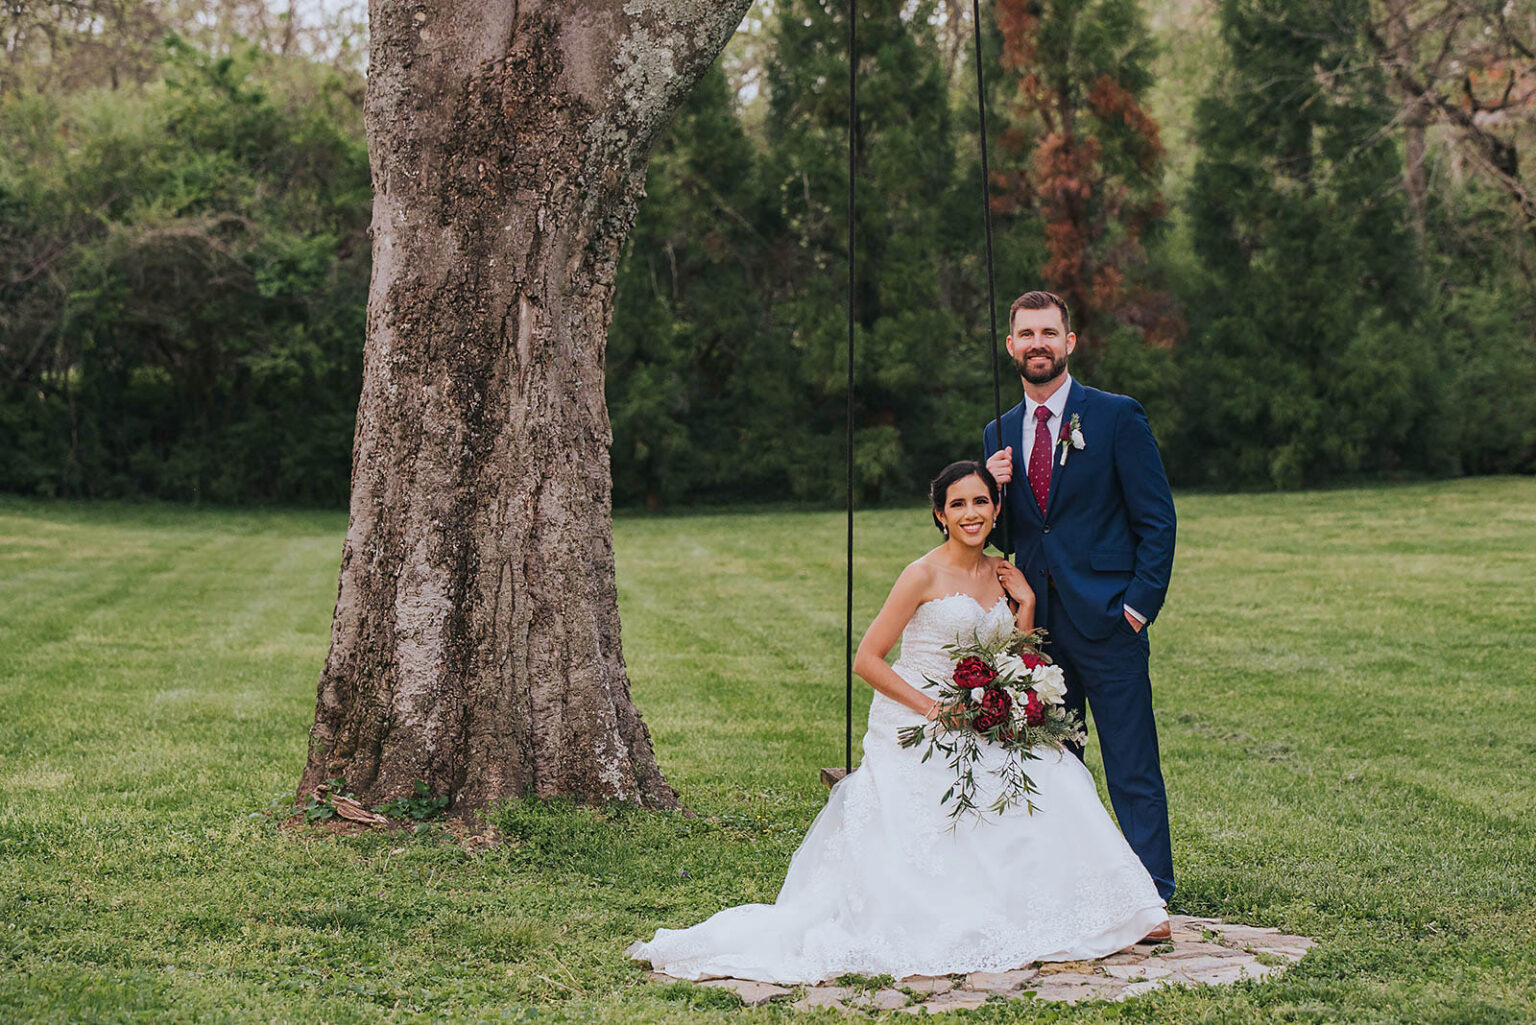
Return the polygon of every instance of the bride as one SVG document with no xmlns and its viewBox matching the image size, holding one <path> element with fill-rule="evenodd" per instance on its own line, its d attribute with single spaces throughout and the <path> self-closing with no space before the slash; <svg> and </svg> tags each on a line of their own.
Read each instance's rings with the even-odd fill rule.
<svg viewBox="0 0 1536 1025">
<path fill-rule="evenodd" d="M 954 667 L 941 648 L 961 638 L 1033 627 L 1035 597 L 1018 568 L 983 551 L 998 511 L 998 485 L 981 463 L 962 461 L 946 467 L 931 486 L 933 517 L 946 540 L 903 570 L 859 646 L 853 670 L 874 688 L 860 767 L 837 785 L 794 856 L 776 903 L 731 907 L 688 929 L 659 929 L 651 941 L 634 943 L 626 953 L 675 978 L 724 977 L 807 985 L 847 974 L 906 976 L 1011 970 L 1038 961 L 1096 959 L 1133 944 L 1167 921 L 1165 907 L 1152 881 L 1103 808 L 1088 770 L 1072 755 L 1042 747 L 1024 767 L 1038 788 L 1033 815 L 1021 807 L 953 822 L 940 799 L 955 777 L 942 757 L 922 762 L 920 749 L 899 746 L 900 728 L 948 714 L 923 678 L 945 678 Z M 987 744 L 977 774 L 976 806 L 990 804 L 990 768 L 1003 753 Z M 884 661 L 899 635 L 902 653 L 892 666 Z"/>
</svg>

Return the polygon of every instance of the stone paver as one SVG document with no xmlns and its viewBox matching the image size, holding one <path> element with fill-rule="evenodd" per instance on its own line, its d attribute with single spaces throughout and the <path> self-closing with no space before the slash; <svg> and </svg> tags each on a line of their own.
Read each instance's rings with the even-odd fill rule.
<svg viewBox="0 0 1536 1025">
<path fill-rule="evenodd" d="M 1227 967 L 1236 964 L 1240 966 L 1243 962 L 1252 958 L 1230 958 L 1201 955 L 1176 959 L 1166 954 L 1160 962 L 1177 974 L 1188 975 L 1199 973 L 1207 970 Z"/>
<path fill-rule="evenodd" d="M 1123 963 L 1104 966 L 1104 973 L 1110 977 L 1130 981 L 1141 981 L 1169 977 L 1172 973 L 1171 968 L 1155 963 L 1153 958 L 1136 963 Z"/>
<path fill-rule="evenodd" d="M 871 995 L 866 1003 L 861 1003 L 861 1006 L 865 1006 L 878 1010 L 893 1010 L 907 1006 L 909 997 L 904 993 L 893 989 L 882 989 Z"/>
<path fill-rule="evenodd" d="M 1129 983 L 1121 992 L 1121 999 L 1127 999 L 1167 987 L 1171 983 L 1166 978 L 1146 981 Z"/>
<path fill-rule="evenodd" d="M 904 978 L 898 982 L 898 986 L 926 996 L 945 993 L 955 988 L 955 982 L 946 976 L 927 976 L 917 975 Z"/>
<path fill-rule="evenodd" d="M 910 976 L 890 987 L 873 992 L 829 984 L 807 987 L 803 996 L 788 1006 L 799 1011 L 833 1007 L 858 1016 L 890 1011 L 919 1014 L 978 1008 L 991 999 L 1032 999 L 1073 1004 L 1087 1001 L 1128 999 L 1171 986 L 1225 985 L 1244 980 L 1260 980 L 1280 975 L 1316 945 L 1313 940 L 1271 928 L 1231 924 L 1212 918 L 1171 916 L 1172 940 L 1160 945 L 1137 945 L 1095 961 L 1049 963 L 1003 972 L 972 972 L 959 984 L 946 976 Z M 697 984 L 736 992 L 750 1007 L 793 996 L 787 987 L 739 979 L 711 979 Z M 663 983 L 680 981 L 653 971 L 648 977 Z M 1275 964 L 1260 963 L 1260 955 Z"/>
<path fill-rule="evenodd" d="M 772 984 L 748 980 L 726 978 L 709 980 L 698 984 L 705 987 L 725 989 L 736 993 L 747 1006 L 757 1006 L 792 995 L 790 989 Z"/>
<path fill-rule="evenodd" d="M 1173 978 L 1176 982 L 1183 982 L 1196 985 L 1204 984 L 1215 985 L 1229 984 L 1245 978 L 1254 979 L 1270 974 L 1273 970 L 1256 962 L 1244 963 L 1228 961 L 1197 970 L 1176 972 Z"/>
<path fill-rule="evenodd" d="M 1035 990 L 1035 999 L 1072 1004 L 1093 1000 L 1118 1000 L 1128 984 L 1122 980 L 1101 976 L 1087 976 L 1075 974 L 1064 974 L 1046 977 Z"/>
<path fill-rule="evenodd" d="M 1007 994 L 1034 980 L 1041 973 L 1033 969 L 1020 969 L 1011 971 L 997 973 L 977 972 L 968 974 L 963 985 L 965 989 L 978 992 Z"/>
<path fill-rule="evenodd" d="M 1220 944 L 1202 941 L 1173 944 L 1174 949 L 1158 956 L 1168 960 L 1192 959 L 1199 957 L 1226 957 L 1230 956 L 1241 957 L 1245 955 L 1243 950 Z"/>
<path fill-rule="evenodd" d="M 910 1012 L 917 1013 L 924 1007 L 931 1013 L 962 1009 L 975 1009 L 986 1003 L 988 995 L 986 994 L 957 989 L 933 997 L 919 1005 L 906 1008 Z"/>
<path fill-rule="evenodd" d="M 1273 928 L 1218 924 L 1211 927 L 1220 933 L 1223 939 L 1240 944 L 1254 942 L 1261 942 L 1280 935 L 1280 930 Z"/>
<path fill-rule="evenodd" d="M 846 1010 L 845 1001 L 855 995 L 856 991 L 845 987 L 825 985 L 808 988 L 805 996 L 790 1005 L 793 1009 L 804 1010 L 827 1007 Z"/>
</svg>

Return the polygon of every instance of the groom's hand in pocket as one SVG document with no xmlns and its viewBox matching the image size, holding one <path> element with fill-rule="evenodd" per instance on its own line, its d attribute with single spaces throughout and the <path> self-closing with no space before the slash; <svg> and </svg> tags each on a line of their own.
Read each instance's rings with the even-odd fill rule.
<svg viewBox="0 0 1536 1025">
<path fill-rule="evenodd" d="M 1012 474 L 1012 454 L 1011 445 L 993 453 L 987 460 L 986 467 L 999 484 L 1006 484 L 1010 482 Z"/>
</svg>

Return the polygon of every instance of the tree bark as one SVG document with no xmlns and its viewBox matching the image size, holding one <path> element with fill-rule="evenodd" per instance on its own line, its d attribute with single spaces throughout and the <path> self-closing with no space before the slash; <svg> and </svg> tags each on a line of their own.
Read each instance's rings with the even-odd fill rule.
<svg viewBox="0 0 1536 1025">
<path fill-rule="evenodd" d="M 1427 200 L 1427 187 L 1425 169 L 1428 108 L 1421 100 L 1410 100 L 1403 119 L 1404 131 L 1404 186 L 1408 197 L 1410 218 L 1420 252 L 1425 249 L 1427 230 L 1426 218 Z"/>
<path fill-rule="evenodd" d="M 1536 239 L 1536 192 L 1523 175 L 1516 133 L 1501 137 L 1495 120 L 1487 118 L 1509 110 L 1509 92 L 1490 105 L 1482 103 L 1472 86 L 1471 72 L 1507 67 L 1525 77 L 1530 74 L 1531 49 L 1517 35 L 1497 7 L 1484 10 L 1455 4 L 1427 7 L 1415 21 L 1412 16 L 1414 5 L 1406 0 L 1389 0 L 1380 19 L 1366 28 L 1366 39 L 1377 60 L 1404 97 L 1409 173 L 1422 173 L 1423 128 L 1435 120 L 1450 126 L 1459 148 L 1517 206 L 1523 230 Z M 1407 186 L 1412 196 L 1415 185 L 1410 179 Z"/>
<path fill-rule="evenodd" d="M 604 399 L 604 352 L 618 252 L 629 233 L 654 138 L 728 40 L 751 0 L 372 0 L 366 119 L 374 184 L 373 253 L 363 384 L 355 432 L 350 513 L 328 656 L 322 672 L 301 795 L 328 778 L 341 777 L 366 805 L 405 793 L 421 778 L 461 816 L 505 797 L 566 795 L 674 808 L 678 800 L 656 765 L 648 732 L 631 700 L 620 643 L 611 526 L 610 425 Z"/>
</svg>

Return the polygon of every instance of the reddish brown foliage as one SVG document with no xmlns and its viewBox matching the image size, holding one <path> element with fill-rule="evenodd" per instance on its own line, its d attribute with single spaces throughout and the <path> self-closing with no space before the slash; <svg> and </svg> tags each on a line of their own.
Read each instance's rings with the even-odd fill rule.
<svg viewBox="0 0 1536 1025">
<path fill-rule="evenodd" d="M 1002 155 L 991 176 L 994 212 L 1002 217 L 1032 211 L 1042 219 L 1048 258 L 1041 272 L 1045 285 L 1068 300 L 1080 335 L 1092 325 L 1100 336 L 1117 323 L 1135 328 L 1150 344 L 1172 346 L 1182 327 L 1170 296 L 1136 282 L 1135 268 L 1145 263 L 1144 235 L 1167 211 L 1156 187 L 1163 150 L 1157 123 L 1124 84 L 1108 73 L 1098 73 L 1088 81 L 1074 81 L 1068 55 L 1040 53 L 1041 7 L 1029 0 L 999 0 L 994 10 L 1003 40 L 1002 65 L 1017 78 L 1017 90 L 1004 113 L 1008 123 L 998 136 Z M 1115 145 L 1117 157 L 1128 158 L 1136 173 L 1115 173 L 1106 168 L 1105 145 Z M 1124 158 L 1111 163 L 1124 168 Z"/>
</svg>

